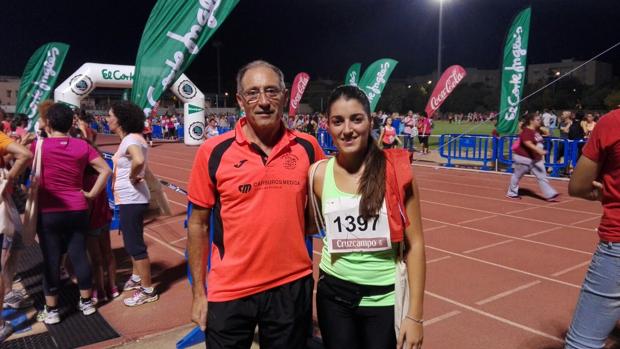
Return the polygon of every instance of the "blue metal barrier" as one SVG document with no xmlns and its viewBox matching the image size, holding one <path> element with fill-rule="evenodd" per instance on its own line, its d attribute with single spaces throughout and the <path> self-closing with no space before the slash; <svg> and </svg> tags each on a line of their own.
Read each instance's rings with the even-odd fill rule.
<svg viewBox="0 0 620 349">
<path fill-rule="evenodd" d="M 153 125 L 152 128 L 152 138 L 157 139 L 162 139 L 163 137 L 163 133 L 161 125 Z"/>
<path fill-rule="evenodd" d="M 176 131 L 177 139 L 182 141 L 184 138 L 184 127 L 182 126 L 180 126 L 176 128 Z"/>
<path fill-rule="evenodd" d="M 569 148 L 570 156 L 570 163 L 574 169 L 575 165 L 576 166 L 580 156 L 582 147 L 587 143 L 587 139 L 580 139 L 578 140 L 570 140 L 569 143 L 570 145 L 566 148 Z"/>
<path fill-rule="evenodd" d="M 495 137 L 483 135 L 443 134 L 440 138 L 439 145 L 440 156 L 447 159 L 446 167 L 454 167 L 453 160 L 457 160 L 482 163 L 481 170 L 491 170 L 492 168 L 487 165 L 494 162 L 496 158 L 497 146 L 497 141 Z"/>
<path fill-rule="evenodd" d="M 217 130 L 219 135 L 221 135 L 231 130 L 230 128 L 226 127 L 219 127 L 218 125 Z"/>
<path fill-rule="evenodd" d="M 326 154 L 329 154 L 334 152 L 338 149 L 334 146 L 331 136 L 327 131 L 323 129 L 319 129 L 317 133 L 317 139 L 320 146 Z"/>
</svg>

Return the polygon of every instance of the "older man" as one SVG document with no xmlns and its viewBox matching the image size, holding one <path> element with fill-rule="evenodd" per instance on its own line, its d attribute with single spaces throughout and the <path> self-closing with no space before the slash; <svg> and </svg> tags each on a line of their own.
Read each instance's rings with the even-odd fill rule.
<svg viewBox="0 0 620 349">
<path fill-rule="evenodd" d="M 304 348 L 311 324 L 311 309 L 313 284 L 311 263 L 304 241 L 304 210 L 307 193 L 307 175 L 310 164 L 325 157 L 316 140 L 311 136 L 287 129 L 282 120 L 287 91 L 281 70 L 265 61 L 255 61 L 241 68 L 237 76 L 237 101 L 247 116 L 238 121 L 234 130 L 206 141 L 198 150 L 190 177 L 188 196 L 194 207 L 189 222 L 189 262 L 194 283 L 193 288 L 192 320 L 206 330 L 208 348 L 250 348 L 257 324 L 259 329 L 260 348 Z M 209 218 L 213 214 L 213 247 L 208 244 Z M 211 267 L 207 272 L 206 261 L 210 257 Z"/>
</svg>

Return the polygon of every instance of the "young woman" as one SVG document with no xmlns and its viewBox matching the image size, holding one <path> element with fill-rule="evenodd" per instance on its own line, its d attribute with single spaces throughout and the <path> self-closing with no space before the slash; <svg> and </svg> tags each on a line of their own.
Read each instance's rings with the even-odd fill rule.
<svg viewBox="0 0 620 349">
<path fill-rule="evenodd" d="M 422 146 L 422 154 L 429 154 L 429 138 L 431 134 L 432 128 L 432 122 L 423 111 L 419 118 L 417 123 L 418 135 L 418 139 Z"/>
<path fill-rule="evenodd" d="M 146 169 L 148 146 L 142 135 L 145 116 L 140 107 L 128 102 L 115 103 L 109 111 L 108 120 L 110 130 L 119 136 L 122 141 L 113 157 L 114 169 L 113 186 L 115 202 L 119 206 L 120 224 L 125 249 L 131 257 L 133 266 L 133 274 L 123 287 L 123 291 L 137 290 L 132 296 L 124 299 L 124 304 L 131 307 L 140 305 L 158 300 L 158 295 L 152 285 L 150 263 L 146 245 L 144 241 L 144 215 L 148 207 L 150 196 L 149 189 L 144 179 Z"/>
<path fill-rule="evenodd" d="M 582 126 L 584 133 L 584 138 L 589 138 L 591 135 L 597 123 L 595 120 L 594 116 L 592 113 L 588 113 L 586 116 L 584 121 L 582 121 Z"/>
<path fill-rule="evenodd" d="M 338 149 L 337 156 L 320 162 L 309 170 L 314 192 L 320 204 L 323 218 L 327 227 L 320 265 L 320 276 L 317 288 L 317 308 L 320 331 L 326 348 L 394 348 L 398 344 L 398 348 L 420 348 L 423 336 L 423 298 L 425 279 L 425 258 L 418 189 L 411 172 L 407 150 L 381 150 L 370 136 L 371 126 L 369 101 L 363 91 L 354 86 L 340 86 L 332 92 L 327 105 L 328 129 Z M 404 256 L 408 268 L 410 305 L 397 336 L 394 331 L 394 298 L 395 264 L 399 254 L 399 244 L 406 244 Z M 396 174 L 405 175 L 405 181 Z"/>
<path fill-rule="evenodd" d="M 96 312 L 91 296 L 92 282 L 91 270 L 86 251 L 86 232 L 88 228 L 88 200 L 95 198 L 104 188 L 111 171 L 97 151 L 84 140 L 70 137 L 68 133 L 73 123 L 73 111 L 64 104 L 57 103 L 48 108 L 46 125 L 48 137 L 43 142 L 41 150 L 42 171 L 39 190 L 39 213 L 37 233 L 44 260 L 43 287 L 46 305 L 41 317 L 47 324 L 55 324 L 61 321 L 58 306 L 58 295 L 60 287 L 60 266 L 62 252 L 67 251 L 77 276 L 80 295 L 78 306 L 85 316 Z M 98 174 L 93 187 L 87 192 L 82 189 L 83 179 L 86 168 L 90 164 Z M 31 148 L 34 154 L 37 143 L 33 143 Z"/>
<path fill-rule="evenodd" d="M 620 166 L 620 110 L 615 110 L 602 117 L 599 122 L 599 126 L 594 129 L 588 142 L 583 149 L 583 155 L 579 160 L 569 182 L 569 192 L 571 196 L 602 202 L 603 215 L 597 230 L 600 240 L 585 277 L 573 318 L 566 339 L 566 349 L 603 348 L 608 336 L 614 329 L 620 317 L 620 305 L 618 301 L 620 290 L 618 279 L 620 272 Z"/>
<path fill-rule="evenodd" d="M 396 129 L 392 125 L 393 120 L 392 117 L 388 117 L 385 122 L 385 126 L 382 128 L 381 133 L 379 137 L 380 142 L 380 146 L 384 149 L 390 149 L 396 146 L 396 143 L 401 144 L 400 140 L 397 136 Z"/>
<path fill-rule="evenodd" d="M 526 117 L 522 125 L 522 131 L 519 136 L 518 140 L 519 144 L 513 151 L 513 165 L 514 171 L 512 175 L 509 188 L 506 195 L 508 198 L 519 199 L 519 184 L 520 180 L 525 174 L 530 172 L 537 178 L 539 186 L 543 194 L 544 198 L 548 201 L 556 201 L 557 196 L 559 195 L 557 191 L 550 186 L 546 175 L 547 175 L 544 163 L 544 157 L 547 153 L 544 149 L 543 138 L 540 133 L 541 121 L 541 117 L 535 114 L 530 113 Z"/>
</svg>

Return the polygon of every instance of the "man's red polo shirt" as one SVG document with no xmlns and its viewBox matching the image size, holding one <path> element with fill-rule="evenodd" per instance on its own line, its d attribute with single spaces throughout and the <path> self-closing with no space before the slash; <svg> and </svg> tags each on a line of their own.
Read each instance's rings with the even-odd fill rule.
<svg viewBox="0 0 620 349">
<path fill-rule="evenodd" d="M 309 165 L 325 157 L 315 138 L 309 135 L 287 130 L 268 156 L 245 138 L 242 128 L 247 122 L 244 117 L 237 124 L 235 130 L 208 140 L 198 149 L 190 177 L 188 198 L 194 205 L 213 209 L 214 236 L 211 251 L 211 267 L 208 277 L 208 300 L 215 302 L 234 300 L 264 291 L 299 279 L 311 273 L 311 262 L 304 240 L 304 218 L 307 189 L 307 177 Z"/>
</svg>

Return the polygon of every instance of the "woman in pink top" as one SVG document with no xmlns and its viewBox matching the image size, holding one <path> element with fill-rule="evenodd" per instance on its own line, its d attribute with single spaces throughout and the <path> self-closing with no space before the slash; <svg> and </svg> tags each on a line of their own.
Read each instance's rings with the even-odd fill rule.
<svg viewBox="0 0 620 349">
<path fill-rule="evenodd" d="M 389 149 L 395 147 L 396 143 L 401 143 L 400 139 L 397 137 L 395 128 L 392 125 L 392 118 L 388 117 L 385 122 L 385 125 L 381 132 L 379 139 L 380 141 L 380 145 L 385 149 Z"/>
<path fill-rule="evenodd" d="M 86 252 L 86 234 L 89 222 L 88 209 L 88 200 L 94 199 L 104 188 L 111 171 L 97 151 L 84 140 L 69 137 L 68 133 L 73 124 L 73 112 L 64 104 L 56 103 L 47 110 L 47 124 L 46 131 L 49 137 L 43 141 L 41 152 L 42 173 L 40 178 L 39 197 L 39 215 L 37 232 L 44 260 L 43 288 L 46 304 L 42 316 L 46 324 L 55 324 L 60 322 L 58 303 L 58 294 L 60 286 L 60 264 L 62 252 L 67 251 L 77 275 L 80 298 L 78 306 L 85 316 L 96 312 L 95 305 L 91 298 L 92 280 L 91 270 Z M 89 164 L 99 173 L 91 190 L 87 192 L 82 189 L 84 173 Z M 32 151 L 36 150 L 36 143 L 32 144 Z"/>
<path fill-rule="evenodd" d="M 422 154 L 429 154 L 429 138 L 431 134 L 432 124 L 431 120 L 427 116 L 425 112 L 422 112 L 418 120 L 417 124 L 418 134 L 418 138 L 422 146 Z"/>
</svg>

